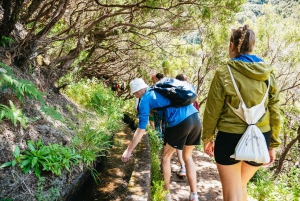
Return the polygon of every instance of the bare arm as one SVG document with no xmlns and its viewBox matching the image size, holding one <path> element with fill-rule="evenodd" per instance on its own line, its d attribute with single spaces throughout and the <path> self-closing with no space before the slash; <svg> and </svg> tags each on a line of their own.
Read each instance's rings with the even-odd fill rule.
<svg viewBox="0 0 300 201">
<path fill-rule="evenodd" d="M 124 162 L 126 162 L 130 159 L 131 155 L 132 152 L 137 145 L 139 143 L 145 132 L 145 129 L 136 128 L 138 129 L 136 130 L 132 140 L 127 148 L 123 153 L 121 160 Z"/>
</svg>

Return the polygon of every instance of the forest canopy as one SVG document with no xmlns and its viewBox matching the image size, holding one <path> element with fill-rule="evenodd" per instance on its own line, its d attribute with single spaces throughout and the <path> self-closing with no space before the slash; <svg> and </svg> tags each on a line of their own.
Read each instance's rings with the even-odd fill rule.
<svg viewBox="0 0 300 201">
<path fill-rule="evenodd" d="M 46 84 L 51 86 L 66 74 L 80 70 L 80 77 L 93 77 L 109 79 L 115 77 L 125 77 L 127 80 L 145 73 L 145 69 L 163 65 L 152 60 L 153 53 L 160 51 L 162 55 L 166 53 L 165 46 L 173 39 L 195 31 L 201 34 L 206 31 L 206 26 L 213 22 L 226 23 L 232 18 L 232 13 L 236 12 L 244 1 L 240 0 L 236 1 L 219 1 L 215 0 L 205 1 L 194 0 L 190 1 L 145 0 L 109 1 L 91 0 L 87 1 L 53 0 L 44 1 L 36 0 L 28 1 L 17 0 L 9 1 L 1 0 L 0 4 L 2 8 L 1 12 L 0 37 L 5 47 L 1 49 L 0 54 L 2 58 L 10 58 L 12 64 L 27 71 L 39 71 Z"/>
</svg>

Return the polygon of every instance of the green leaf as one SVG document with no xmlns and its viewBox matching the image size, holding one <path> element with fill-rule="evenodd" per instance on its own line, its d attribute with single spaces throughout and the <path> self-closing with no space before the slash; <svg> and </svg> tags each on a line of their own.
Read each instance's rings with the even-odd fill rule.
<svg viewBox="0 0 300 201">
<path fill-rule="evenodd" d="M 66 165 L 65 167 L 70 173 L 70 169 L 69 165 Z"/>
<path fill-rule="evenodd" d="M 31 151 L 35 151 L 36 150 L 31 142 L 28 142 L 28 147 Z"/>
<path fill-rule="evenodd" d="M 32 168 L 30 166 L 26 166 L 23 170 L 26 175 L 30 170 Z"/>
<path fill-rule="evenodd" d="M 35 169 L 35 173 L 38 178 L 40 178 L 41 174 L 41 172 L 38 166 L 35 166 L 34 171 Z"/>
<path fill-rule="evenodd" d="M 20 150 L 18 146 L 17 144 L 13 153 L 13 156 L 16 158 L 20 156 Z"/>
<path fill-rule="evenodd" d="M 16 164 L 17 162 L 18 161 L 14 160 L 12 162 L 12 166 L 13 168 Z"/>
<path fill-rule="evenodd" d="M 31 166 L 32 168 L 37 164 L 38 158 L 36 157 L 34 157 L 31 162 Z"/>
<path fill-rule="evenodd" d="M 12 166 L 12 162 L 6 162 L 0 166 L 0 169 L 7 167 Z"/>
<path fill-rule="evenodd" d="M 31 163 L 32 159 L 31 161 L 31 157 L 30 159 L 24 160 L 20 163 L 20 166 L 23 168 L 27 166 L 27 165 Z"/>
</svg>

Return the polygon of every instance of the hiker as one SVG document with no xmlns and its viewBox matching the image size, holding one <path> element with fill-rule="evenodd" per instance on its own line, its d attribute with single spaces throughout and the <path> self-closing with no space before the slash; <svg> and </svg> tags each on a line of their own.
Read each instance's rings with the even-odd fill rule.
<svg viewBox="0 0 300 201">
<path fill-rule="evenodd" d="M 158 132 L 158 137 L 161 139 L 163 139 L 166 127 L 166 124 L 164 120 L 155 110 L 151 110 L 151 111 L 150 115 L 152 114 L 153 117 L 149 116 L 152 121 L 153 118 L 155 130 L 159 131 Z M 164 79 L 164 75 L 160 73 L 157 73 L 152 75 L 151 79 L 153 83 L 154 84 L 161 80 L 163 77 Z"/>
<path fill-rule="evenodd" d="M 111 86 L 111 90 L 115 92 L 117 91 L 118 87 L 118 83 L 115 81 L 113 81 Z"/>
<path fill-rule="evenodd" d="M 135 101 L 135 109 L 136 117 L 138 117 L 139 112 L 138 108 L 139 108 L 140 99 L 138 98 L 136 98 Z"/>
<path fill-rule="evenodd" d="M 176 107 L 168 107 L 163 110 L 159 110 L 158 113 L 163 116 L 168 124 L 165 134 L 164 140 L 164 145 L 162 153 L 162 170 L 165 183 L 165 189 L 169 191 L 171 172 L 171 158 L 176 149 L 183 150 L 183 158 L 186 164 L 187 176 L 191 192 L 190 197 L 190 201 L 194 201 L 198 200 L 197 189 L 196 168 L 192 156 L 192 152 L 195 146 L 200 144 L 201 127 L 199 113 L 191 104 L 188 105 L 175 108 Z M 155 108 L 162 107 L 170 105 L 170 100 L 148 87 L 142 78 L 136 78 L 130 82 L 131 93 L 133 93 L 137 98 L 141 98 L 139 110 L 139 124 L 132 140 L 122 156 L 122 161 L 127 162 L 130 158 L 132 152 L 137 145 L 144 134 L 148 120 L 150 109 Z M 169 192 L 166 197 L 166 201 L 171 201 L 171 196 Z"/>
<path fill-rule="evenodd" d="M 175 78 L 182 81 L 187 81 L 188 82 L 187 76 L 184 74 L 178 74 Z M 195 100 L 193 104 L 193 105 L 199 112 L 200 107 L 199 109 L 199 104 L 197 100 Z"/>
<path fill-rule="evenodd" d="M 150 110 L 149 121 L 150 126 L 153 128 L 155 128 L 154 123 L 154 119 L 153 112 L 154 111 Z M 139 108 L 140 98 L 136 98 L 135 103 L 135 109 L 136 117 L 138 117 L 139 113 Z"/>
<path fill-rule="evenodd" d="M 120 84 L 115 81 L 113 81 L 111 86 L 111 90 L 114 91 L 115 94 L 118 94 L 118 91 L 120 91 Z"/>
<path fill-rule="evenodd" d="M 202 142 L 204 142 L 204 150 L 207 155 L 215 157 L 223 191 L 223 201 L 247 201 L 247 183 L 255 173 L 263 164 L 250 161 L 236 160 L 230 156 L 235 153 L 235 148 L 246 129 L 250 126 L 257 126 L 264 136 L 267 146 L 268 153 L 265 153 L 270 156 L 270 162 L 263 165 L 266 165 L 274 162 L 275 158 L 275 148 L 281 144 L 279 138 L 280 126 L 279 99 L 277 84 L 273 72 L 273 68 L 256 55 L 252 54 L 255 42 L 255 33 L 246 25 L 233 31 L 230 38 L 229 51 L 230 60 L 223 66 L 217 69 L 209 90 L 208 96 L 204 113 Z M 253 125 L 249 125 L 242 120 L 234 111 L 240 109 L 239 104 L 241 103 L 240 98 L 242 98 L 247 108 L 262 104 L 262 108 L 266 108 L 266 113 Z M 215 131 L 218 130 L 215 141 Z M 235 89 L 233 81 L 237 87 Z M 265 101 L 262 100 L 266 97 Z"/>
<path fill-rule="evenodd" d="M 182 150 L 177 149 L 176 151 L 177 153 L 178 160 L 180 164 L 180 170 L 176 173 L 180 176 L 186 176 L 186 170 L 184 161 L 182 157 Z M 187 81 L 187 76 L 183 74 L 178 74 L 175 78 L 181 81 Z M 194 101 L 193 105 L 199 112 L 199 108 L 195 107 L 195 103 L 196 102 L 198 101 L 196 99 L 195 102 Z"/>
</svg>

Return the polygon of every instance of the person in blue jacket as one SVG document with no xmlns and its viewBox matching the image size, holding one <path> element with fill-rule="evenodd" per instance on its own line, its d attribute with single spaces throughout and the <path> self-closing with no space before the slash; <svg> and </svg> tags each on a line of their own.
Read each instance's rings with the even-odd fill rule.
<svg viewBox="0 0 300 201">
<path fill-rule="evenodd" d="M 192 152 L 195 146 L 200 144 L 201 130 L 201 126 L 199 113 L 191 103 L 190 105 L 174 108 L 176 107 L 168 107 L 164 110 L 159 111 L 160 115 L 164 117 L 165 121 L 167 122 L 167 126 L 164 138 L 164 147 L 162 153 L 162 170 L 165 183 L 165 189 L 169 191 L 171 172 L 171 157 L 177 149 L 183 150 L 183 158 L 186 165 L 186 173 L 191 192 L 189 200 L 194 201 L 198 200 L 197 189 L 196 167 L 192 157 Z M 142 78 L 136 78 L 130 82 L 131 93 L 135 95 L 136 98 L 140 98 L 139 111 L 139 124 L 137 130 L 136 130 L 132 140 L 127 148 L 124 152 L 121 158 L 123 162 L 127 162 L 130 158 L 132 152 L 137 145 L 144 134 L 148 121 L 148 117 L 150 113 L 150 109 L 163 107 L 170 105 L 170 100 L 164 97 L 150 88 L 148 86 Z M 171 201 L 171 196 L 169 192 L 166 197 L 166 201 Z"/>
</svg>

